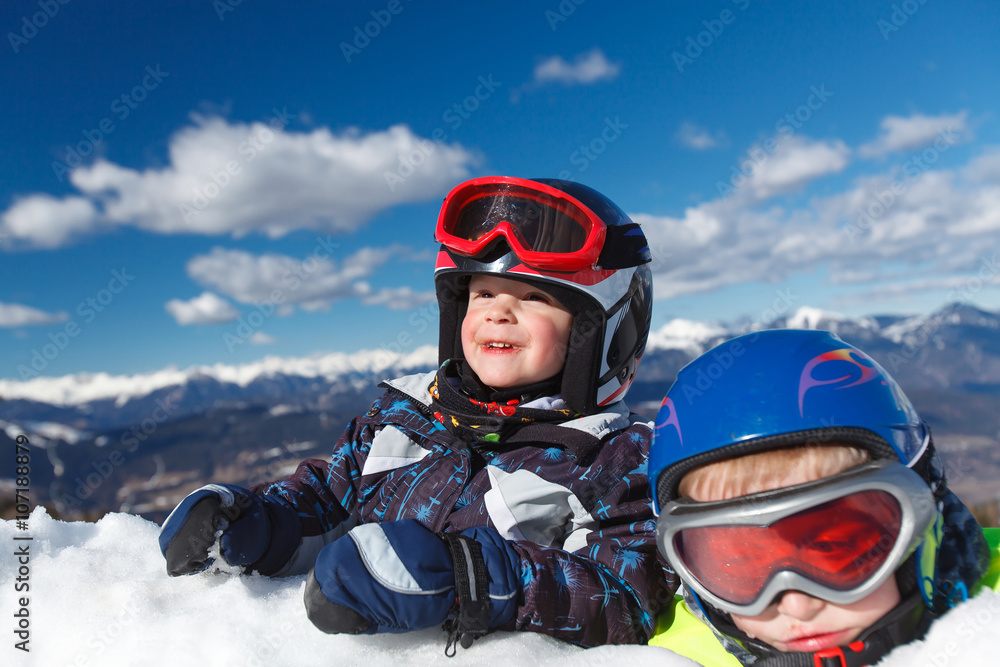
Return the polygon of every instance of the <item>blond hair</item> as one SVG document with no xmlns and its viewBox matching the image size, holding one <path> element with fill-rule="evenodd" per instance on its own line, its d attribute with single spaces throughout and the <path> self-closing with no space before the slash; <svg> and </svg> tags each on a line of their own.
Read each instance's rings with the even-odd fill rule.
<svg viewBox="0 0 1000 667">
<path fill-rule="evenodd" d="M 712 500 L 722 500 L 820 479 L 837 474 L 855 466 L 873 460 L 869 451 L 840 442 L 818 445 L 812 444 L 760 452 L 714 462 L 698 467 L 684 475 L 679 485 L 679 494 L 701 502 Z"/>
</svg>

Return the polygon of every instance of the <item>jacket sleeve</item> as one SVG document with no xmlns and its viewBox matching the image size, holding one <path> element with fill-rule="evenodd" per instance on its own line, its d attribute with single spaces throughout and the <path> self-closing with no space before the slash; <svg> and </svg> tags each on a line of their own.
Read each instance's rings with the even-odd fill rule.
<svg viewBox="0 0 1000 667">
<path fill-rule="evenodd" d="M 591 479 L 592 498 L 581 498 L 594 520 L 583 545 L 571 552 L 522 540 L 515 541 L 514 546 L 521 558 L 523 590 L 514 626 L 519 630 L 537 631 L 587 647 L 606 644 L 645 644 L 652 635 L 657 614 L 669 604 L 678 585 L 676 576 L 658 554 L 655 537 L 656 527 L 646 474 L 647 434 L 629 429 L 614 438 L 602 448 L 602 455 L 590 470 L 599 470 Z"/>
<path fill-rule="evenodd" d="M 357 510 L 361 473 L 375 430 L 370 420 L 360 417 L 352 420 L 337 441 L 330 462 L 319 459 L 303 460 L 289 477 L 255 486 L 253 490 L 260 494 L 279 498 L 294 510 L 300 525 L 301 539 L 289 561 L 277 572 L 278 576 L 305 574 L 311 569 L 320 550 L 325 546 L 345 534 L 358 523 Z M 377 400 L 372 411 L 380 404 Z"/>
</svg>

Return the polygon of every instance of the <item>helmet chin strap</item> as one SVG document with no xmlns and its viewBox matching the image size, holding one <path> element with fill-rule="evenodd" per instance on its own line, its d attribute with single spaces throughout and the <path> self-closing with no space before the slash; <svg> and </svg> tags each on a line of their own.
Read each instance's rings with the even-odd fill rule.
<svg viewBox="0 0 1000 667">
<path fill-rule="evenodd" d="M 918 592 L 912 592 L 907 598 L 866 630 L 853 642 L 844 646 L 839 646 L 815 652 L 780 652 L 768 645 L 749 638 L 741 631 L 738 637 L 748 650 L 762 658 L 753 664 L 762 667 L 861 667 L 875 664 L 894 648 L 923 636 L 931 620 L 931 616 Z"/>
</svg>

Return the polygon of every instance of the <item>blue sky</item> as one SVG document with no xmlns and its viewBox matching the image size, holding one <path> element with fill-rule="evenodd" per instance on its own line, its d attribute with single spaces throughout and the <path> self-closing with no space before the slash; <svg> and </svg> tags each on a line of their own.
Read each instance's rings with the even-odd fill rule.
<svg viewBox="0 0 1000 667">
<path fill-rule="evenodd" d="M 1000 8 L 989 2 L 765 2 L 754 1 L 607 3 L 599 0 L 525 3 L 285 3 L 216 1 L 112 4 L 6 1 L 0 13 L 4 122 L 0 142 L 0 378 L 87 372 L 134 373 L 162 368 L 387 347 L 405 351 L 436 340 L 436 312 L 432 301 L 433 227 L 441 198 L 464 178 L 487 174 L 570 177 L 606 193 L 643 225 L 656 257 L 654 327 L 676 318 L 733 322 L 807 305 L 852 315 L 926 312 L 953 300 L 1000 309 L 1000 120 L 997 116 Z"/>
</svg>

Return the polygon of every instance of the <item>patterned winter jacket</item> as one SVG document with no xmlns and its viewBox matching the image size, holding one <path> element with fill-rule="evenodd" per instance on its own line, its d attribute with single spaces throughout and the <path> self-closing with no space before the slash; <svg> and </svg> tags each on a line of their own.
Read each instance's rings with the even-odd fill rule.
<svg viewBox="0 0 1000 667">
<path fill-rule="evenodd" d="M 646 475 L 651 426 L 618 402 L 602 412 L 547 427 L 544 441 L 511 444 L 479 442 L 473 448 L 453 435 L 431 416 L 429 388 L 435 373 L 406 376 L 383 384 L 386 390 L 366 414 L 353 420 L 337 443 L 330 463 L 315 459 L 305 460 L 289 478 L 257 487 L 255 491 L 280 497 L 298 511 L 302 539 L 290 561 L 278 574 L 308 573 L 320 549 L 360 523 L 416 519 L 437 533 L 487 525 L 512 542 L 521 560 L 523 586 L 515 621 L 507 628 L 540 632 L 584 646 L 646 642 L 652 633 L 657 612 L 672 599 L 676 583 L 657 553 L 653 511 Z M 591 447 L 579 447 L 581 433 L 590 435 Z M 552 430 L 564 432 L 568 443 L 555 441 Z"/>
</svg>

